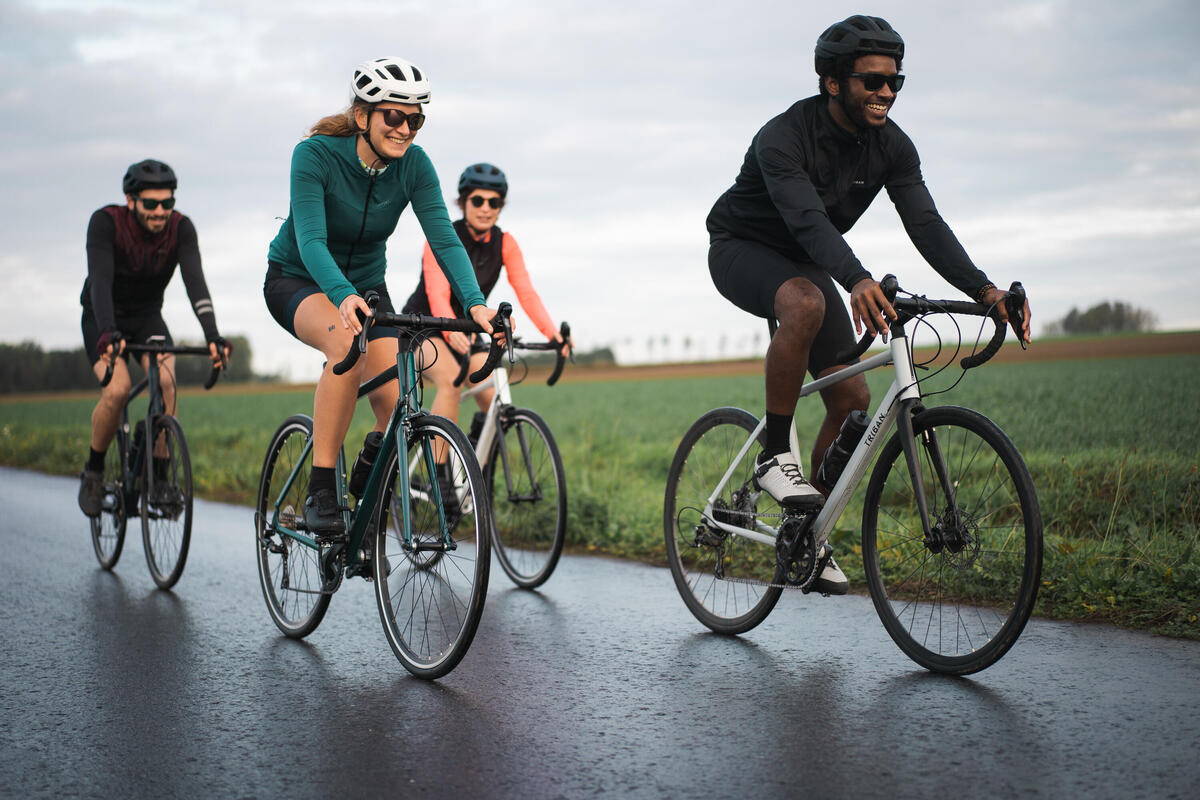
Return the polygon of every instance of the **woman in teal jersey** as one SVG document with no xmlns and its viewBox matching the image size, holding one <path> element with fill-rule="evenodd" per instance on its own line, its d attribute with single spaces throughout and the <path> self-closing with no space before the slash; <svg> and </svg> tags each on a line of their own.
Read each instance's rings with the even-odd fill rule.
<svg viewBox="0 0 1200 800">
<path fill-rule="evenodd" d="M 421 107 L 430 100 L 428 80 L 418 67 L 399 58 L 384 58 L 360 64 L 352 79 L 353 102 L 346 112 L 321 119 L 293 151 L 290 184 L 290 213 L 271 244 L 264 293 L 271 314 L 290 334 L 324 354 L 326 363 L 315 392 L 313 466 L 305 512 L 307 528 L 333 534 L 344 533 L 334 475 L 337 456 L 351 421 L 359 383 L 394 363 L 397 345 L 395 329 L 372 328 L 366 358 L 342 376 L 332 374 L 332 366 L 343 358 L 361 327 L 356 312 L 371 313 L 361 295 L 372 289 L 380 293 L 382 310 L 393 311 L 384 281 L 386 240 L 394 230 L 401 212 L 411 203 L 426 237 L 461 304 L 487 332 L 495 312 L 486 307 L 471 262 L 448 218 L 436 172 L 424 151 L 411 143 L 426 119 Z M 397 385 L 393 381 L 368 396 L 382 432 L 397 400 Z"/>
</svg>

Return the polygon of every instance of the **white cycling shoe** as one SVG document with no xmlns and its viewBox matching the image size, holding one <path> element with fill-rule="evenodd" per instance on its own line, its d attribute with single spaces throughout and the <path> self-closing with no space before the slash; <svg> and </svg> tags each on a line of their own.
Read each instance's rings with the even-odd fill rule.
<svg viewBox="0 0 1200 800">
<path fill-rule="evenodd" d="M 817 592 L 828 595 L 844 595 L 848 593 L 849 583 L 847 578 L 837 565 L 832 556 L 830 556 L 821 572 L 814 581 L 811 590 Z"/>
<path fill-rule="evenodd" d="M 771 495 L 778 503 L 793 509 L 806 511 L 820 509 L 824 504 L 824 496 L 805 479 L 795 456 L 789 450 L 771 457 L 760 454 L 756 460 L 754 479 L 755 486 Z"/>
</svg>

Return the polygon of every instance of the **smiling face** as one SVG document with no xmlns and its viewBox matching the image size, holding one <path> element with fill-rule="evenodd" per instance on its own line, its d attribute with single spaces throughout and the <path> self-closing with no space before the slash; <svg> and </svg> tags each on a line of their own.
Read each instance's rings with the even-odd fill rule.
<svg viewBox="0 0 1200 800">
<path fill-rule="evenodd" d="M 496 224 L 501 208 L 492 208 L 493 203 L 500 203 L 502 208 L 502 198 L 498 191 L 487 189 L 475 188 L 468 195 L 460 200 L 460 206 L 463 210 L 467 224 L 476 234 L 483 235 Z M 482 198 L 480 204 L 476 205 L 475 197 Z"/>
<path fill-rule="evenodd" d="M 888 112 L 896 99 L 896 94 L 885 82 L 876 92 L 867 91 L 861 78 L 849 77 L 843 82 L 826 77 L 826 86 L 831 96 L 830 109 L 836 121 L 843 127 L 849 130 L 881 127 L 886 125 Z M 856 58 L 852 72 L 886 75 L 897 75 L 895 58 L 882 55 L 867 55 Z"/>
<path fill-rule="evenodd" d="M 407 120 L 403 121 L 399 127 L 388 126 L 381 111 L 387 109 L 395 109 L 405 114 L 424 113 L 421 105 L 384 102 L 378 104 L 369 115 L 366 107 L 356 106 L 354 110 L 355 118 L 360 130 L 367 126 L 369 117 L 369 127 L 367 133 L 374 148 L 379 154 L 388 159 L 398 159 L 404 156 L 416 135 L 416 131 L 411 130 Z M 370 148 L 365 148 L 368 152 L 359 154 L 367 164 L 372 164 L 376 159 L 375 154 L 370 152 Z M 366 143 L 360 141 L 360 151 Z"/>
<path fill-rule="evenodd" d="M 163 230 L 172 212 L 162 206 L 161 201 L 173 197 L 174 192 L 170 189 L 142 189 L 137 196 L 131 195 L 126 195 L 128 208 L 135 213 L 138 222 L 143 228 L 151 233 L 155 234 Z M 152 211 L 145 208 L 144 200 L 155 201 L 156 208 Z"/>
</svg>

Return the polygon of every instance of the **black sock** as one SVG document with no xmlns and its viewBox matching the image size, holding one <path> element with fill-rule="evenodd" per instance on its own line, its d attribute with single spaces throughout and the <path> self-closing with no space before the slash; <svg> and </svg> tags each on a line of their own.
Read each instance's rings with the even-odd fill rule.
<svg viewBox="0 0 1200 800">
<path fill-rule="evenodd" d="M 156 480 L 165 481 L 167 478 L 169 459 L 153 457 L 153 462 L 154 476 Z"/>
<path fill-rule="evenodd" d="M 89 457 L 85 466 L 85 470 L 96 472 L 103 472 L 106 453 L 105 451 L 97 451 L 89 447 Z"/>
<path fill-rule="evenodd" d="M 314 466 L 311 471 L 309 485 L 309 493 L 312 494 L 321 489 L 327 489 L 332 491 L 336 491 L 335 473 L 334 468 L 323 468 Z"/>
<path fill-rule="evenodd" d="M 774 456 L 790 450 L 790 431 L 794 415 L 788 414 L 777 414 L 767 411 L 765 431 L 766 443 L 763 452 L 766 457 Z"/>
</svg>

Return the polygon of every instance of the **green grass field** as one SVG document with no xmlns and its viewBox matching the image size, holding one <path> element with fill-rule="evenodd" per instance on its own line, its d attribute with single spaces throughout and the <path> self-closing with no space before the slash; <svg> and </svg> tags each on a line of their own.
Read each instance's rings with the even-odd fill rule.
<svg viewBox="0 0 1200 800">
<path fill-rule="evenodd" d="M 954 391 L 929 398 L 926 405 L 957 404 L 977 408 L 997 422 L 1024 453 L 1037 486 L 1046 526 L 1045 567 L 1037 614 L 1099 620 L 1200 639 L 1200 432 L 1196 398 L 1200 396 L 1200 356 L 1164 356 L 1155 358 L 996 364 L 970 373 Z M 680 436 L 697 416 L 716 405 L 735 405 L 760 414 L 762 401 L 761 377 L 730 377 L 520 386 L 513 391 L 518 404 L 537 409 L 551 424 L 563 452 L 570 494 L 569 544 L 574 548 L 663 563 L 664 551 L 661 514 L 665 476 Z M 200 494 L 209 498 L 250 503 L 266 445 L 276 425 L 290 413 L 311 412 L 311 391 L 186 394 L 180 404 Z M 78 472 L 86 452 L 91 399 L 17 399 L 0 402 L 0 462 L 64 475 Z M 856 541 L 861 507 L 853 503 L 843 516 L 834 539 L 842 566 L 861 587 Z M 822 413 L 819 400 L 803 401 L 796 417 L 800 432 L 815 431 Z M 364 404 L 347 439 L 356 448 L 371 423 Z M 867 376 L 877 397 L 891 378 L 885 370 Z M 949 370 L 932 380 L 943 388 L 961 373 Z"/>
</svg>

